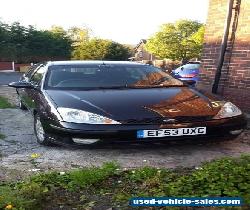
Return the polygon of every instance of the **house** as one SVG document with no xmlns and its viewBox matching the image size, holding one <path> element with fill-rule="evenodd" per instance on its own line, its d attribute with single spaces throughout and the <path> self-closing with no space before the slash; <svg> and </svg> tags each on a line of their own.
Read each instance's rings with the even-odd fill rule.
<svg viewBox="0 0 250 210">
<path fill-rule="evenodd" d="M 155 56 L 149 52 L 145 49 L 145 45 L 147 42 L 147 40 L 143 39 L 141 39 L 134 49 L 134 53 L 135 53 L 134 57 L 128 58 L 131 60 L 144 63 L 151 64 L 162 69 L 170 71 L 180 65 L 180 62 L 171 60 L 172 59 L 160 59 Z"/>
<path fill-rule="evenodd" d="M 201 79 L 198 85 L 199 88 L 208 90 L 218 94 L 240 106 L 244 111 L 250 111 L 250 26 L 249 22 L 250 18 L 250 0 L 210 0 L 205 32 L 205 40 L 202 55 L 202 69 L 200 75 Z"/>
<path fill-rule="evenodd" d="M 145 45 L 147 41 L 148 40 L 142 39 L 141 39 L 139 43 L 138 43 L 134 49 L 135 54 L 134 59 L 135 61 L 148 62 L 155 60 L 155 56 L 154 56 L 145 49 Z"/>
</svg>

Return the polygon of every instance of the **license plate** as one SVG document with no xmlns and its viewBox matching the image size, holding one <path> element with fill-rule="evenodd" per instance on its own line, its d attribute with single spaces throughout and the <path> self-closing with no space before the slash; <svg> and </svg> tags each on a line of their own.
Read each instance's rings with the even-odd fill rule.
<svg viewBox="0 0 250 210">
<path fill-rule="evenodd" d="M 194 127 L 192 128 L 184 128 L 168 129 L 150 130 L 138 130 L 137 133 L 137 138 L 151 138 L 160 137 L 177 136 L 189 136 L 198 135 L 202 135 L 206 134 L 206 127 Z"/>
</svg>

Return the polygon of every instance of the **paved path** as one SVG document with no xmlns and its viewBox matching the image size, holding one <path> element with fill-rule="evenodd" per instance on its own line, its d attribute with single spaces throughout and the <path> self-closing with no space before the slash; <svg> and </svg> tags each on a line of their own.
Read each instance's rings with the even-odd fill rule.
<svg viewBox="0 0 250 210">
<path fill-rule="evenodd" d="M 0 71 L 0 85 L 8 85 L 9 83 L 14 81 L 18 81 L 22 74 L 23 73 L 18 72 L 8 71 Z"/>
</svg>

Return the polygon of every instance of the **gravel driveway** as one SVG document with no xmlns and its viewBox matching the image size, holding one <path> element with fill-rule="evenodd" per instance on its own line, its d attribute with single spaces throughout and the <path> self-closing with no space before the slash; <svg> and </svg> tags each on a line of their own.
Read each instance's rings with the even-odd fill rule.
<svg viewBox="0 0 250 210">
<path fill-rule="evenodd" d="M 148 165 L 158 167 L 174 168 L 179 167 L 194 167 L 199 165 L 203 162 L 225 156 L 238 156 L 244 153 L 250 153 L 250 128 L 235 140 L 231 141 L 214 143 L 198 144 L 176 144 L 152 145 L 107 145 L 102 148 L 89 149 L 64 147 L 60 146 L 48 147 L 38 145 L 33 134 L 33 120 L 28 111 L 22 111 L 18 109 L 0 109 L 0 132 L 7 137 L 4 139 L 0 139 L 0 180 L 18 178 L 30 174 L 35 173 L 34 171 L 40 171 L 55 170 L 64 171 L 69 169 L 87 166 L 98 166 L 107 161 L 118 161 L 122 167 L 131 168 Z M 15 94 L 15 90 L 5 87 L 0 87 L 0 95 L 8 96 L 13 103 L 16 103 Z M 40 157 L 34 159 L 30 156 L 35 153 Z"/>
</svg>

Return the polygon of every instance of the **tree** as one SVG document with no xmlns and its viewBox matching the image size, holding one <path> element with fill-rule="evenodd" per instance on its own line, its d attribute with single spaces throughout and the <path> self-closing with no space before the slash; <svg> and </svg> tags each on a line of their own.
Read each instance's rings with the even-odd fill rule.
<svg viewBox="0 0 250 210">
<path fill-rule="evenodd" d="M 158 57 L 163 59 L 165 58 L 175 60 L 181 60 L 185 62 L 192 58 L 196 58 L 200 56 L 201 51 L 203 42 L 204 32 L 204 25 L 196 21 L 186 20 L 181 20 L 174 23 L 163 24 L 158 32 L 149 39 L 146 44 L 146 49 L 151 53 Z"/>
<path fill-rule="evenodd" d="M 48 33 L 50 40 L 50 56 L 51 56 L 53 60 L 58 59 L 69 59 L 71 56 L 71 50 L 72 50 L 71 46 L 72 42 L 66 31 L 61 27 L 59 26 L 53 26 L 50 31 L 44 31 Z"/>
<path fill-rule="evenodd" d="M 108 47 L 107 52 L 104 58 L 106 60 L 127 60 L 132 54 L 131 49 L 126 46 L 116 42 L 110 42 Z"/>
<path fill-rule="evenodd" d="M 90 29 L 86 28 L 73 27 L 69 29 L 67 33 L 70 38 L 72 42 L 72 48 L 71 57 L 74 59 L 79 59 L 82 57 L 84 57 L 84 55 L 80 55 L 84 52 L 81 52 L 81 49 L 86 49 L 86 45 L 88 42 L 90 38 Z"/>
<path fill-rule="evenodd" d="M 85 59 L 116 60 L 126 60 L 130 55 L 130 49 L 127 47 L 118 43 L 103 39 L 93 38 L 90 37 L 91 30 L 87 28 L 81 28 L 73 27 L 66 32 L 61 26 L 54 26 L 49 30 L 39 30 L 32 26 L 25 27 L 20 24 L 21 23 L 15 22 L 11 25 L 5 24 L 0 21 L 0 61 L 14 61 L 20 63 L 38 62 L 46 60 L 55 60 L 70 59 L 71 57 L 74 59 Z"/>
<path fill-rule="evenodd" d="M 90 34 L 92 33 L 90 29 L 86 27 L 87 28 L 71 27 L 67 32 L 68 35 L 72 41 L 74 46 L 80 45 L 81 43 L 89 40 L 90 38 Z"/>
<path fill-rule="evenodd" d="M 0 21 L 0 61 L 8 60 L 10 58 L 8 57 L 13 57 L 11 52 L 13 51 L 9 48 L 9 42 L 8 44 L 9 38 L 9 25 L 6 24 Z M 7 51 L 9 56 L 7 56 L 6 57 Z M 10 60 L 12 60 L 11 58 Z"/>
<path fill-rule="evenodd" d="M 23 58 L 27 52 L 27 49 L 25 45 L 27 32 L 26 28 L 23 26 L 18 22 L 15 22 L 8 26 L 8 31 L 7 29 L 8 36 L 6 40 L 5 41 L 6 45 L 5 46 L 7 51 L 5 52 L 5 56 L 7 59 L 11 59 L 17 61 L 23 60 Z"/>
<path fill-rule="evenodd" d="M 66 32 L 63 28 L 59 26 L 55 26 L 50 30 L 37 30 L 34 26 L 23 27 L 20 23 L 16 22 L 10 25 L 0 22 L 0 57 L 2 61 L 13 61 L 21 63 L 32 62 L 38 62 L 46 60 L 65 59 L 69 59 L 71 56 L 71 41 Z"/>
<path fill-rule="evenodd" d="M 114 42 L 110 40 L 95 38 L 93 38 L 80 43 L 80 45 L 76 46 L 74 50 L 73 57 L 73 59 L 94 60 L 126 60 L 131 56 L 130 49 L 127 47 L 121 44 Z"/>
</svg>

